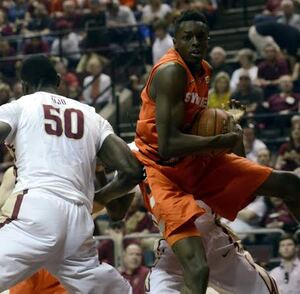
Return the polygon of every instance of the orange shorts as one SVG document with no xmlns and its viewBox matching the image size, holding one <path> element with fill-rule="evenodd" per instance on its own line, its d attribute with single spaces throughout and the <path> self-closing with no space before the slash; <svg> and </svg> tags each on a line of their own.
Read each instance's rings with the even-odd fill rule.
<svg viewBox="0 0 300 294">
<path fill-rule="evenodd" d="M 68 293 L 61 285 L 57 279 L 56 279 L 51 275 L 46 270 L 42 269 L 26 280 L 23 281 L 18 284 L 10 289 L 9 293 L 12 294 L 42 294 L 40 293 L 47 294 L 66 294 Z"/>
<path fill-rule="evenodd" d="M 253 199 L 253 194 L 258 188 L 268 177 L 272 171 L 272 168 L 265 167 L 233 154 L 227 154 L 219 157 L 199 156 L 190 156 L 186 157 L 175 166 L 173 167 L 154 164 L 145 166 L 147 178 L 141 185 L 142 190 L 147 208 L 155 217 L 160 229 L 168 243 L 172 245 L 177 241 L 185 237 L 196 236 L 200 234 L 196 229 L 193 223 L 196 218 L 205 213 L 204 209 L 198 206 L 195 200 L 202 200 L 217 214 L 230 220 L 234 220 L 238 212 L 250 203 Z"/>
</svg>

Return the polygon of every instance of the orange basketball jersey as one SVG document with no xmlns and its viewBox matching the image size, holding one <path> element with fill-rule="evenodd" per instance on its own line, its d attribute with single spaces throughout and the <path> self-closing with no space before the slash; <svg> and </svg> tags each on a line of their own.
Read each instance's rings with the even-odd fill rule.
<svg viewBox="0 0 300 294">
<path fill-rule="evenodd" d="M 168 63 L 178 63 L 184 67 L 188 75 L 187 89 L 184 97 L 183 98 L 185 106 L 185 111 L 184 120 L 180 129 L 181 131 L 186 133 L 190 130 L 196 114 L 207 107 L 208 101 L 209 82 L 211 74 L 211 68 L 207 62 L 203 60 L 202 65 L 204 69 L 204 74 L 199 77 L 194 77 L 185 63 L 179 54 L 175 49 L 170 49 L 158 62 L 153 68 L 151 72 L 145 87 L 142 92 L 141 96 L 142 100 L 142 105 L 137 125 L 135 142 L 140 152 L 138 152 L 137 157 L 145 164 L 151 164 L 151 161 L 159 162 L 160 158 L 158 152 L 158 134 L 157 134 L 155 117 L 156 107 L 155 101 L 150 96 L 150 85 L 156 72 L 161 65 Z"/>
</svg>

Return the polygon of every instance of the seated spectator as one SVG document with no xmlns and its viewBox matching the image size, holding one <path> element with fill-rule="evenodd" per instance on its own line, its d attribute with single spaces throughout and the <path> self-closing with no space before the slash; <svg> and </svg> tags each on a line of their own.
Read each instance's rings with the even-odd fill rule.
<svg viewBox="0 0 300 294">
<path fill-rule="evenodd" d="M 299 124 L 295 124 L 291 131 L 291 135 L 288 142 L 281 145 L 279 150 L 279 154 L 277 158 L 275 168 L 281 170 L 286 170 L 291 171 L 299 167 L 300 165 L 300 126 Z"/>
<path fill-rule="evenodd" d="M 257 67 L 254 63 L 255 59 L 255 53 L 250 49 L 246 48 L 239 50 L 239 51 L 237 55 L 238 61 L 241 67 L 233 72 L 231 79 L 230 85 L 232 91 L 236 90 L 239 81 L 239 77 L 242 70 L 247 71 L 249 72 L 249 76 L 253 82 L 257 77 L 257 72 L 258 68 Z"/>
<path fill-rule="evenodd" d="M 9 101 L 11 97 L 11 90 L 9 85 L 4 83 L 0 83 L 0 105 L 2 105 L 9 102 Z"/>
<path fill-rule="evenodd" d="M 129 281 L 131 285 L 133 290 L 133 294 L 141 294 L 145 293 L 145 281 L 147 276 L 149 272 L 148 268 L 142 265 L 142 260 L 143 254 L 142 249 L 139 244 L 132 243 L 127 246 L 124 251 L 123 258 L 123 266 L 120 270 L 121 275 Z"/>
<path fill-rule="evenodd" d="M 252 124 L 250 124 L 244 128 L 243 131 L 243 140 L 245 149 L 246 157 L 250 160 L 257 162 L 257 158 L 258 152 L 260 149 L 266 148 L 266 146 L 261 140 L 256 138 L 254 125 Z"/>
<path fill-rule="evenodd" d="M 280 14 L 281 10 L 281 4 L 282 0 L 267 0 L 265 6 L 264 14 L 269 14 L 275 16 L 279 14 Z"/>
<path fill-rule="evenodd" d="M 15 69 L 15 61 L 13 60 L 2 60 L 4 61 L 0 61 L 0 74 L 2 74 L 4 78 L 11 78 L 15 77 L 16 72 Z M 15 56 L 16 53 L 14 48 L 10 45 L 8 41 L 4 39 L 0 39 L 0 58 L 6 59 L 4 58 L 9 57 Z"/>
<path fill-rule="evenodd" d="M 225 50 L 221 47 L 216 46 L 215 48 L 214 46 L 209 55 L 210 57 L 210 63 L 213 68 L 211 80 L 213 81 L 216 75 L 220 72 L 226 72 L 230 77 L 233 71 L 232 68 L 229 64 L 226 64 L 226 54 Z"/>
<path fill-rule="evenodd" d="M 268 100 L 267 104 L 266 105 L 271 112 L 283 113 L 287 113 L 295 111 L 298 111 L 300 99 L 300 93 L 294 93 L 293 90 L 293 86 L 292 77 L 288 75 L 285 75 L 280 77 L 279 82 L 280 93 L 272 95 Z"/>
<path fill-rule="evenodd" d="M 246 113 L 248 114 L 252 114 L 260 110 L 263 100 L 263 93 L 261 89 L 253 85 L 248 71 L 244 70 L 240 72 L 239 81 L 237 88 L 231 95 L 231 99 L 236 99 L 234 100 L 240 101 L 241 104 L 246 106 Z"/>
<path fill-rule="evenodd" d="M 13 0 L 13 5 L 9 6 L 7 10 L 8 21 L 11 23 L 13 23 L 18 26 L 21 26 L 27 22 L 30 18 L 30 16 L 28 12 L 28 5 L 25 0 L 15 0 L 14 2 Z"/>
<path fill-rule="evenodd" d="M 202 11 L 206 17 L 210 28 L 212 28 L 215 23 L 217 19 L 218 13 L 218 2 L 220 1 L 214 0 L 202 0 L 200 1 L 192 1 L 191 4 L 191 9 L 196 9 Z"/>
<path fill-rule="evenodd" d="M 103 67 L 108 64 L 109 60 L 103 56 L 98 54 L 94 52 L 88 52 L 88 53 L 81 55 L 80 61 L 79 62 L 76 68 L 76 73 L 81 74 L 86 74 L 87 72 L 87 65 L 91 59 L 98 59 L 100 63 L 101 63 Z"/>
<path fill-rule="evenodd" d="M 34 5 L 34 9 L 33 13 L 32 18 L 28 23 L 28 25 L 24 28 L 23 33 L 28 34 L 37 33 L 41 34 L 46 35 L 50 33 L 50 29 L 49 29 L 52 25 L 52 20 L 48 14 L 47 10 L 44 4 L 42 3 L 36 2 Z"/>
<path fill-rule="evenodd" d="M 277 20 L 278 23 L 286 24 L 287 25 L 294 27 L 300 31 L 300 15 L 295 13 L 294 8 L 294 4 L 292 0 L 283 0 L 281 3 L 281 9 L 283 13 Z"/>
<path fill-rule="evenodd" d="M 291 119 L 291 127 L 293 128 L 300 127 L 300 115 L 298 114 L 296 115 L 294 115 Z"/>
<path fill-rule="evenodd" d="M 23 92 L 22 83 L 19 81 L 18 81 L 14 83 L 12 87 L 12 91 L 11 96 L 9 101 L 17 100 L 18 99 L 22 96 L 23 96 Z"/>
<path fill-rule="evenodd" d="M 214 80 L 212 89 L 210 89 L 208 97 L 209 98 L 208 103 L 208 107 L 213 108 L 220 108 L 224 109 L 228 108 L 228 107 L 230 100 L 231 93 L 230 88 L 230 78 L 228 74 L 224 72 L 219 72 L 221 73 L 218 73 Z"/>
<path fill-rule="evenodd" d="M 296 56 L 299 47 L 300 41 L 300 34 L 299 30 L 293 27 L 289 26 L 285 24 L 278 23 L 275 21 L 267 21 L 255 25 L 255 26 L 250 27 L 248 36 L 251 41 L 255 46 L 260 56 L 264 56 L 265 52 L 264 51 L 265 47 L 269 44 L 271 44 L 282 50 L 287 52 L 289 55 Z"/>
<path fill-rule="evenodd" d="M 286 231 L 292 232 L 296 230 L 297 228 L 297 224 L 292 214 L 291 214 L 283 200 L 280 198 L 273 197 L 269 198 L 264 198 L 267 203 L 268 207 L 265 219 L 263 222 L 263 226 L 267 228 L 273 228 L 282 229 Z"/>
<path fill-rule="evenodd" d="M 77 11 L 75 2 L 72 0 L 68 0 L 63 2 L 63 13 L 59 19 L 63 19 L 67 21 L 71 24 L 71 28 L 76 29 L 83 28 L 83 24 L 82 20 L 83 20 L 82 14 Z"/>
<path fill-rule="evenodd" d="M 172 37 L 171 36 L 168 32 L 168 26 L 166 22 L 161 20 L 154 23 L 153 28 L 154 28 L 155 38 L 152 48 L 153 65 L 154 64 L 156 64 L 161 57 L 171 48 L 174 46 Z"/>
<path fill-rule="evenodd" d="M 51 54 L 53 55 L 60 56 L 64 56 L 67 58 L 69 65 L 71 68 L 75 68 L 80 58 L 80 49 L 79 45 L 81 38 L 80 36 L 75 33 L 71 31 L 71 23 L 68 22 L 62 19 L 57 22 L 56 26 L 56 30 L 61 33 L 61 35 L 54 39 L 54 40 L 51 47 Z"/>
<path fill-rule="evenodd" d="M 300 276 L 300 262 L 297 256 L 298 252 L 298 245 L 295 239 L 290 235 L 286 235 L 280 238 L 279 245 L 279 255 L 281 259 L 281 264 L 277 267 L 271 270 L 270 274 L 275 280 L 280 294 L 299 294 Z"/>
<path fill-rule="evenodd" d="M 294 85 L 295 90 L 296 92 L 300 92 L 300 66 L 299 57 L 298 57 L 293 67 L 292 74 L 292 78 Z"/>
<path fill-rule="evenodd" d="M 0 9 L 0 36 L 6 36 L 13 35 L 14 33 L 14 29 L 12 25 L 7 22 L 7 17 L 6 12 L 2 9 Z"/>
<path fill-rule="evenodd" d="M 136 20 L 134 15 L 130 8 L 126 6 L 122 5 L 120 5 L 119 0 L 110 0 L 107 2 L 106 19 L 106 23 L 107 27 L 114 27 L 131 26 L 136 24 Z"/>
<path fill-rule="evenodd" d="M 107 103 L 112 102 L 111 79 L 108 75 L 102 73 L 102 66 L 98 58 L 90 59 L 87 65 L 87 71 L 91 74 L 85 78 L 83 84 L 84 89 L 83 94 L 83 102 L 98 108 L 103 108 Z"/>
<path fill-rule="evenodd" d="M 73 98 L 77 96 L 79 92 L 79 81 L 76 75 L 68 70 L 66 65 L 68 61 L 62 61 L 64 60 L 59 61 L 59 60 L 55 62 L 55 69 L 59 75 L 60 75 L 61 79 L 60 85 L 58 90 L 60 95 L 67 96 L 65 97 Z"/>
<path fill-rule="evenodd" d="M 259 63 L 258 68 L 258 76 L 256 84 L 264 89 L 264 95 L 266 99 L 278 91 L 278 87 L 279 81 L 281 76 L 289 74 L 289 69 L 288 64 L 284 58 L 280 57 L 279 52 L 277 47 L 271 44 L 267 44 L 264 50 L 265 56 L 263 61 Z"/>
<path fill-rule="evenodd" d="M 271 158 L 271 154 L 269 149 L 267 148 L 262 148 L 257 151 L 257 163 L 262 165 L 265 166 L 272 167 Z"/>
<path fill-rule="evenodd" d="M 42 37 L 36 36 L 38 37 L 33 37 L 26 42 L 23 49 L 23 53 L 26 54 L 32 54 L 47 53 L 49 52 L 49 48 L 48 43 L 41 38 Z"/>
<path fill-rule="evenodd" d="M 162 3 L 161 4 L 161 0 L 149 0 L 149 4 L 145 5 L 142 10 L 142 22 L 146 24 L 153 24 L 156 20 L 161 19 L 161 20 L 165 19 L 166 16 L 172 12 L 171 8 L 168 4 Z"/>
</svg>

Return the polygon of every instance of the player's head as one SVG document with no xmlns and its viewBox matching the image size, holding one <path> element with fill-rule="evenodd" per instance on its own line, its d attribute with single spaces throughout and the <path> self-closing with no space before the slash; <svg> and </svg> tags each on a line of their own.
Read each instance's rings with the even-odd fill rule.
<svg viewBox="0 0 300 294">
<path fill-rule="evenodd" d="M 293 236 L 289 235 L 285 235 L 280 239 L 279 244 L 279 253 L 282 258 L 286 260 L 291 260 L 295 258 L 297 254 L 297 242 Z"/>
<path fill-rule="evenodd" d="M 24 61 L 22 64 L 20 75 L 22 81 L 24 94 L 29 94 L 40 90 L 44 88 L 49 87 L 57 88 L 59 85 L 60 79 L 51 61 L 45 56 L 41 55 L 36 55 L 38 56 L 33 56 L 26 59 Z"/>
<path fill-rule="evenodd" d="M 191 65 L 199 63 L 203 59 L 206 54 L 208 46 L 209 33 L 209 29 L 206 18 L 202 13 L 197 10 L 187 10 L 180 15 L 177 19 L 175 24 L 174 39 L 174 46 L 186 63 Z"/>
</svg>

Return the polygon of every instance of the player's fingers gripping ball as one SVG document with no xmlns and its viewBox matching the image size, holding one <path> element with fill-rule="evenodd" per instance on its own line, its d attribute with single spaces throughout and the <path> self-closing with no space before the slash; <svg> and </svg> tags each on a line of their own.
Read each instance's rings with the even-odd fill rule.
<svg viewBox="0 0 300 294">
<path fill-rule="evenodd" d="M 194 122 L 192 129 L 192 134 L 205 137 L 210 136 L 214 136 L 232 131 L 236 124 L 234 120 L 230 114 L 224 110 L 215 108 L 209 108 L 199 112 Z M 215 156 L 219 156 L 224 154 L 230 151 L 229 149 L 212 149 L 209 153 Z"/>
</svg>

